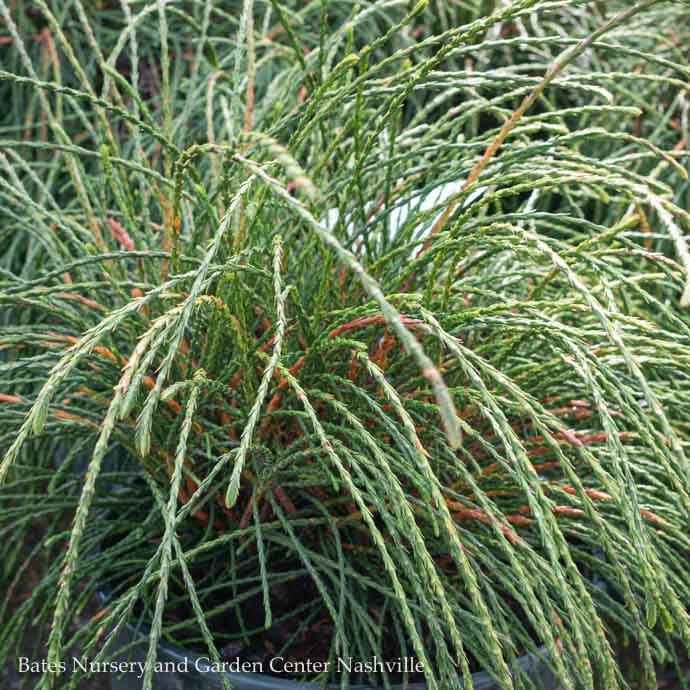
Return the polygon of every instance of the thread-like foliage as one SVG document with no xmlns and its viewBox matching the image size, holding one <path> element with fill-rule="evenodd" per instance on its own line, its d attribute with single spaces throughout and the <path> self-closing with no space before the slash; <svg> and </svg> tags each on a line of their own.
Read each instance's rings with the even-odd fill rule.
<svg viewBox="0 0 690 690">
<path fill-rule="evenodd" d="M 473 672 L 485 670 L 505 689 L 535 687 L 518 658 L 535 652 L 568 690 L 657 686 L 658 668 L 673 667 L 681 683 L 690 645 L 690 459 L 690 188 L 688 182 L 690 8 L 686 2 L 553 0 L 347 3 L 339 0 L 61 3 L 0 3 L 0 279 L 0 536 L 3 542 L 0 660 L 15 655 L 31 621 L 45 632 L 35 653 L 57 663 L 72 650 L 99 661 L 114 655 L 122 627 L 140 622 L 147 629 L 145 688 L 152 688 L 159 641 L 171 641 L 211 659 L 266 654 L 323 660 L 416 657 L 429 689 L 471 689 Z M 384 671 L 349 674 L 341 669 L 311 679 L 324 684 L 369 683 L 387 688 L 409 678 Z M 107 594 L 102 612 L 75 631 L 69 624 L 98 590 Z M 29 571 L 41 574 L 15 612 L 5 615 Z M 46 672 L 41 687 L 64 687 L 63 679 Z"/>
</svg>

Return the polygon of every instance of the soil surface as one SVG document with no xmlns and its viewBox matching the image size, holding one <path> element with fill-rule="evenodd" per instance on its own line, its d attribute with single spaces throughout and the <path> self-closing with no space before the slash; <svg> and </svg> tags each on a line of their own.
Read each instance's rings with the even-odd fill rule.
<svg viewBox="0 0 690 690">
<path fill-rule="evenodd" d="M 18 672 L 18 659 L 12 659 L 0 667 L 0 690 L 34 690 L 40 677 L 40 673 Z M 10 617 L 15 612 L 34 583 L 39 580 L 37 572 L 27 574 L 25 589 L 16 591 L 11 598 L 8 613 Z M 94 676 L 93 678 L 82 680 L 77 686 L 77 690 L 110 690 L 110 683 L 108 678 L 104 676 Z M 34 653 L 33 649 L 40 631 L 30 625 L 20 647 L 20 656 L 32 657 Z M 96 601 L 86 608 L 81 616 L 70 622 L 69 633 L 76 631 L 82 624 L 86 620 L 98 611 L 98 606 Z M 0 589 L 0 600 L 7 594 Z M 64 680 L 69 678 L 69 673 L 60 677 Z M 4 622 L 0 621 L 0 630 Z M 79 655 L 75 649 L 75 657 Z"/>
</svg>

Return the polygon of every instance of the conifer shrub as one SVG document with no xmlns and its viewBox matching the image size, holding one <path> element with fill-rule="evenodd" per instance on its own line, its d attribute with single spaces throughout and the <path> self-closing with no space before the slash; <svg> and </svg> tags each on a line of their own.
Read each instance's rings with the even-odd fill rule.
<svg viewBox="0 0 690 690">
<path fill-rule="evenodd" d="M 230 656 L 307 660 L 415 658 L 430 689 L 472 688 L 472 673 L 483 668 L 504 688 L 531 686 L 515 660 L 537 652 L 567 690 L 629 687 L 618 658 L 622 648 L 639 660 L 639 684 L 655 689 L 658 665 L 681 666 L 690 649 L 688 568 L 690 496 L 690 304 L 688 235 L 688 3 L 534 0 L 434 3 L 277 2 L 1 2 L 0 145 L 0 525 L 3 547 L 0 658 L 11 659 L 30 624 L 46 632 L 35 653 L 57 663 L 71 650 L 100 661 L 115 653 L 113 641 L 128 623 L 146 625 L 149 663 L 163 639 L 219 662 Z M 383 673 L 321 673 L 318 682 L 390 684 L 408 678 Z M 107 594 L 98 616 L 71 627 L 97 591 Z M 31 589 L 11 616 L 8 603 L 31 577 Z M 61 677 L 46 672 L 42 687 L 63 687 Z M 154 671 L 148 666 L 142 686 L 150 690 Z"/>
</svg>

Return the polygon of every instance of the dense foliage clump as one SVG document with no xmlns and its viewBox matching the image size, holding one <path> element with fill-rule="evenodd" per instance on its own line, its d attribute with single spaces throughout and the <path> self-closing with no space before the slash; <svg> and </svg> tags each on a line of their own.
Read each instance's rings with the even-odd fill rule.
<svg viewBox="0 0 690 690">
<path fill-rule="evenodd" d="M 129 620 L 149 627 L 148 660 L 155 661 L 159 639 L 170 640 L 213 659 L 270 654 L 302 659 L 415 657 L 430 689 L 472 687 L 471 673 L 483 668 L 505 689 L 533 685 L 515 663 L 526 652 L 538 652 L 566 689 L 628 687 L 616 657 L 624 646 L 638 661 L 642 686 L 655 689 L 658 665 L 680 666 L 690 650 L 689 525 L 690 509 L 690 260 L 688 4 L 683 2 L 594 2 L 535 0 L 431 3 L 266 2 L 1 2 L 0 87 L 5 108 L 0 116 L 0 519 L 5 607 L 25 574 L 41 566 L 41 577 L 15 615 L 0 626 L 0 658 L 11 656 L 31 619 L 46 630 L 47 658 L 58 661 L 73 647 L 100 659 L 116 652 L 113 640 Z M 102 612 L 75 632 L 68 625 L 98 589 L 109 593 Z M 321 682 L 390 684 L 404 679 L 384 673 L 361 678 L 342 673 L 315 678 Z M 61 681 L 46 673 L 45 688 Z"/>
</svg>

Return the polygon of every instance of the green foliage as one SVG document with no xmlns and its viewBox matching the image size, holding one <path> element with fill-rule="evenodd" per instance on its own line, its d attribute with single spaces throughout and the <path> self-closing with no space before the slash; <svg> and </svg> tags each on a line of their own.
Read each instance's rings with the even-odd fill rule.
<svg viewBox="0 0 690 690">
<path fill-rule="evenodd" d="M 688 149 L 690 98 L 688 3 L 519 0 L 512 2 L 213 2 L 1 2 L 0 89 L 5 106 L 0 117 L 0 533 L 3 543 L 3 614 L 26 572 L 42 572 L 23 604 L 0 625 L 0 659 L 11 657 L 30 621 L 46 631 L 48 659 L 57 661 L 75 647 L 99 660 L 116 651 L 110 643 L 128 620 L 149 625 L 148 660 L 155 661 L 160 638 L 220 659 L 225 645 L 263 646 L 271 631 L 288 629 L 278 653 L 300 655 L 299 639 L 322 629 L 325 658 L 413 655 L 423 663 L 429 689 L 472 688 L 471 673 L 485 668 L 505 689 L 532 685 L 514 666 L 519 655 L 539 650 L 566 690 L 628 687 L 615 656 L 624 644 L 639 657 L 642 687 L 656 688 L 655 667 L 680 662 L 690 651 L 689 523 L 690 513 L 690 287 Z M 67 625 L 103 586 L 110 594 L 102 614 L 75 631 Z M 316 678 L 320 681 L 392 683 L 386 676 Z M 299 606 L 284 603 L 291 588 L 303 595 Z M 45 689 L 62 682 L 46 673 Z"/>
</svg>

